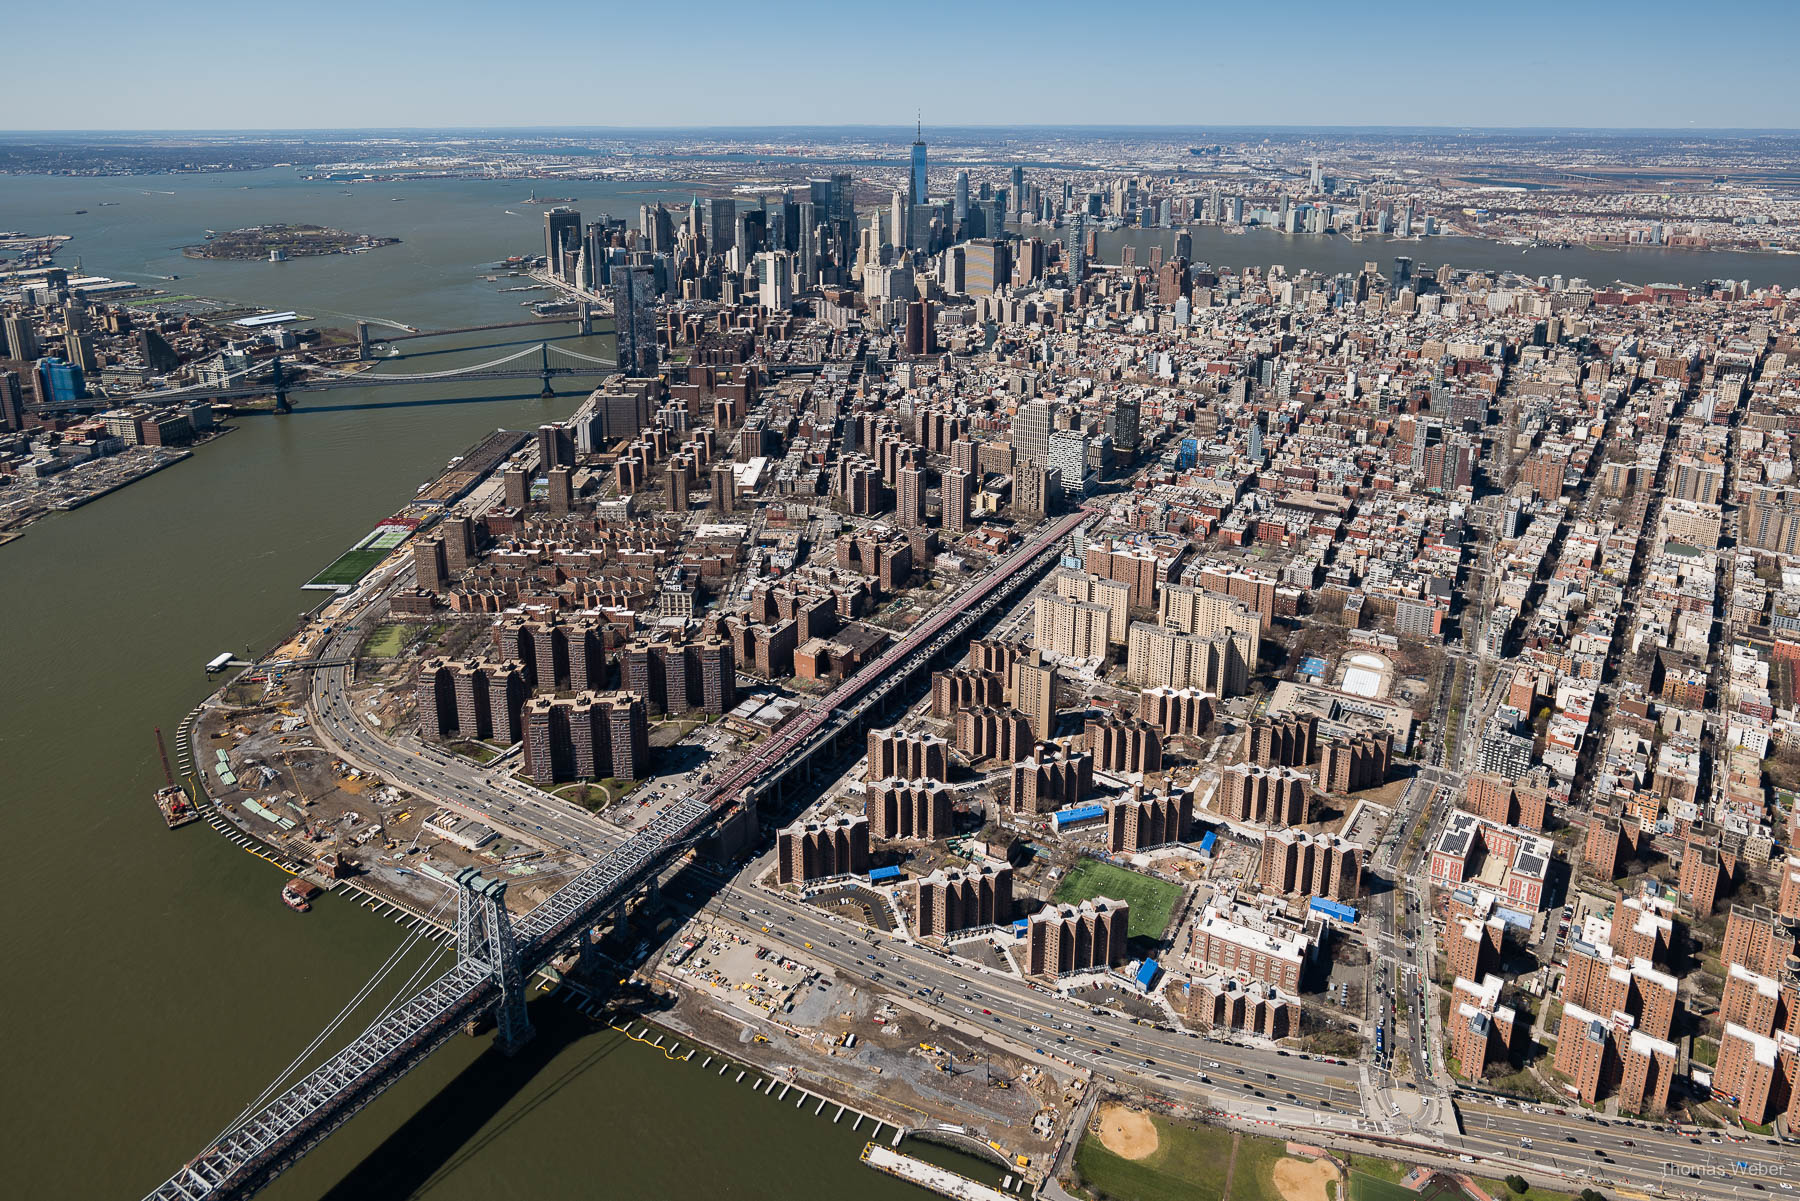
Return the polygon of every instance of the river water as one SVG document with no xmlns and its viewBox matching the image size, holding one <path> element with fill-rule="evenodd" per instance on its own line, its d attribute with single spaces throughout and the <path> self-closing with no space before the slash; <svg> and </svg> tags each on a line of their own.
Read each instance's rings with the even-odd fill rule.
<svg viewBox="0 0 1800 1201">
<path fill-rule="evenodd" d="M 315 599 L 298 586 L 412 494 L 449 459 L 495 427 L 528 429 L 573 410 L 574 396 L 541 401 L 529 380 L 508 395 L 444 385 L 299 395 L 294 415 L 250 417 L 188 461 L 72 513 L 50 516 L 0 552 L 0 816 L 10 854 L 0 881 L 8 1056 L 0 1104 L 0 1158 L 14 1196 L 138 1196 L 176 1168 L 275 1076 L 399 943 L 398 927 L 333 898 L 302 918 L 278 903 L 281 874 L 200 826 L 166 832 L 149 797 L 161 780 L 151 728 L 168 731 L 212 688 L 200 665 L 221 650 L 261 652 Z M 879 1199 L 918 1194 L 855 1163 L 862 1136 L 779 1105 L 614 1035 L 553 1021 L 523 1069 L 495 1061 L 484 1039 L 457 1039 L 270 1189 L 274 1198 L 427 1196 L 452 1200 L 575 1195 L 764 1198 L 857 1194 Z M 367 185 L 311 184 L 282 168 L 247 174 L 94 179 L 0 177 L 0 229 L 76 234 L 58 261 L 119 279 L 181 275 L 168 289 L 345 322 L 354 315 L 435 329 L 513 320 L 524 311 L 475 267 L 542 247 L 542 210 L 518 204 L 528 184 L 466 181 Z M 178 251 L 206 230 L 303 220 L 405 241 L 367 254 L 269 264 L 189 261 Z M 1800 280 L 1800 260 L 1771 258 L 1727 270 L 1727 257 L 1644 252 L 1639 279 L 1741 274 L 1759 282 Z M 582 213 L 633 214 L 645 199 L 686 200 L 686 192 L 589 183 L 571 185 Z M 397 369 L 432 370 L 497 356 L 496 344 L 535 342 L 537 330 L 474 335 Z M 1340 270 L 1339 249 L 1358 265 L 1375 251 L 1330 239 L 1286 239 L 1274 261 Z M 1264 242 L 1210 233 L 1240 252 L 1213 259 L 1241 266 Z M 1554 265 L 1560 252 L 1532 252 L 1533 269 L 1599 276 L 1595 268 Z M 1449 241 L 1411 255 L 1484 265 Z M 569 339 L 571 348 L 606 355 L 609 339 Z"/>
<path fill-rule="evenodd" d="M 300 1050 L 400 942 L 398 926 L 334 898 L 299 917 L 278 902 L 282 874 L 199 825 L 167 832 L 149 797 L 161 780 L 151 728 L 168 734 L 213 685 L 200 666 L 216 652 L 266 649 L 317 596 L 298 587 L 484 432 L 567 416 L 577 398 L 538 399 L 535 380 L 476 388 L 432 386 L 306 394 L 291 417 L 252 416 L 188 461 L 72 513 L 52 515 L 0 551 L 0 816 L 12 854 L 1 883 L 8 1059 L 0 1102 L 0 1154 L 12 1196 L 139 1197 L 196 1152 Z M 608 1032 L 588 1032 L 552 1021 L 542 1042 L 557 1053 L 527 1078 L 483 1055 L 488 1039 L 457 1039 L 268 1190 L 271 1197 L 397 1197 L 420 1185 L 434 1199 L 609 1196 L 772 1198 L 852 1192 L 897 1200 L 912 1190 L 857 1164 L 863 1134 L 772 1102 Z M 123 179 L 0 178 L 0 228 L 78 235 L 58 261 L 119 278 L 180 274 L 169 289 L 332 319 L 350 313 L 435 329 L 520 319 L 525 310 L 471 268 L 542 246 L 541 211 L 517 204 L 527 185 L 463 182 L 401 187 L 312 184 L 281 170 L 238 176 Z M 268 264 L 184 260 L 178 247 L 214 230 L 270 221 L 308 221 L 405 240 L 367 254 Z M 493 343 L 536 341 L 527 329 L 467 336 L 464 348 L 387 369 L 430 370 L 497 357 Z M 635 212 L 642 191 L 581 184 L 582 211 Z M 609 356 L 609 337 L 560 344 Z"/>
</svg>

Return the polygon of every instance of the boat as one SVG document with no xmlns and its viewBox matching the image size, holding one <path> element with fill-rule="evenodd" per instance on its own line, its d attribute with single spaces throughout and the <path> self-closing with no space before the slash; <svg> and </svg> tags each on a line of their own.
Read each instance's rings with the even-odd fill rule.
<svg viewBox="0 0 1800 1201">
<path fill-rule="evenodd" d="M 169 829 L 173 830 L 198 819 L 200 814 L 183 788 L 171 785 L 158 790 L 154 795 L 156 803 Z"/>
<path fill-rule="evenodd" d="M 167 825 L 171 830 L 197 819 L 200 815 L 186 791 L 176 784 L 169 763 L 159 726 L 154 731 L 160 759 L 165 775 L 165 787 L 155 792 L 155 800 Z"/>
<path fill-rule="evenodd" d="M 295 876 L 284 887 L 281 894 L 282 901 L 289 907 L 299 912 L 310 911 L 312 899 L 321 893 L 319 887 Z"/>
</svg>

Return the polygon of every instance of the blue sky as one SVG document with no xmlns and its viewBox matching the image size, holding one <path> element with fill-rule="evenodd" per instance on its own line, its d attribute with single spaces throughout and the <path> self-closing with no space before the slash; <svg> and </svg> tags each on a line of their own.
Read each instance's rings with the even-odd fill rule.
<svg viewBox="0 0 1800 1201">
<path fill-rule="evenodd" d="M 1800 89 L 1791 52 L 1800 23 L 1797 1 L 1579 0 L 1436 4 L 1222 4 L 1141 0 L 1107 3 L 821 3 L 810 0 L 578 2 L 555 0 L 504 6 L 460 0 L 318 0 L 304 5 L 98 0 L 72 8 L 21 3 L 7 15 L 7 85 L 0 129 L 205 129 L 537 125 L 625 126 L 899 124 L 921 107 L 926 125 L 1042 124 L 1583 126 L 1800 128 Z"/>
</svg>

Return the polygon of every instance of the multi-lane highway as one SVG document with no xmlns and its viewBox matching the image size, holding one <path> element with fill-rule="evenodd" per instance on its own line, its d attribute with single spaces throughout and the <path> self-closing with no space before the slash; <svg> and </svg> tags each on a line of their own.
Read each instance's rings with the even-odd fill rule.
<svg viewBox="0 0 1800 1201">
<path fill-rule="evenodd" d="M 995 1035 L 1125 1082 L 1130 1078 L 1157 1080 L 1193 1094 L 1203 1073 L 1232 1097 L 1252 1098 L 1259 1090 L 1268 1102 L 1290 1101 L 1347 1117 L 1361 1112 L 1356 1067 L 1259 1047 L 1214 1040 L 1113 1015 L 931 947 L 878 933 L 785 895 L 740 884 L 722 885 L 709 906 L 714 915 L 751 926 L 800 957 L 886 986 L 970 1030 Z"/>
<path fill-rule="evenodd" d="M 739 883 L 721 886 L 708 907 L 712 916 L 745 926 L 796 957 L 895 991 L 942 1021 L 1068 1062 L 1124 1086 L 1212 1106 L 1230 1114 L 1350 1139 L 1397 1131 L 1402 1144 L 1474 1156 L 1491 1173 L 1520 1168 L 1658 1193 L 1724 1198 L 1800 1182 L 1800 1159 L 1791 1148 L 1761 1137 L 1735 1143 L 1724 1135 L 1659 1131 L 1650 1123 L 1609 1120 L 1554 1106 L 1519 1107 L 1465 1092 L 1456 1096 L 1463 1133 L 1406 1122 L 1390 1102 L 1386 1113 L 1369 1113 L 1376 1094 L 1359 1093 L 1357 1066 L 1140 1024 L 908 940 L 880 934 L 785 895 Z"/>
</svg>

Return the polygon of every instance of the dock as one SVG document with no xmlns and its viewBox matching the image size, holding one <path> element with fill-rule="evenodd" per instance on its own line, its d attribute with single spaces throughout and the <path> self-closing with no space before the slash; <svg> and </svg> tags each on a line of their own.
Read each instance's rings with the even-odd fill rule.
<svg viewBox="0 0 1800 1201">
<path fill-rule="evenodd" d="M 1014 1201 L 1008 1194 L 955 1173 L 871 1142 L 864 1147 L 861 1157 L 863 1162 L 878 1170 L 958 1201 Z"/>
</svg>

